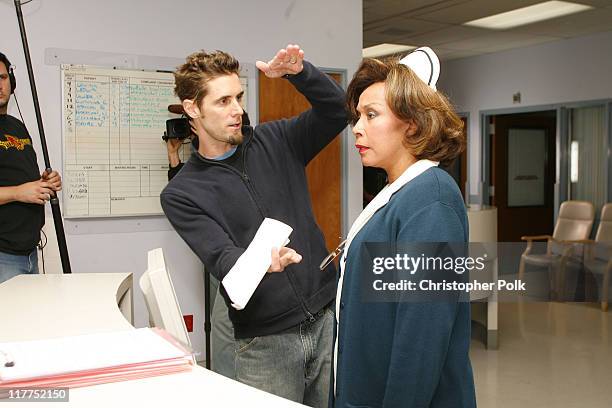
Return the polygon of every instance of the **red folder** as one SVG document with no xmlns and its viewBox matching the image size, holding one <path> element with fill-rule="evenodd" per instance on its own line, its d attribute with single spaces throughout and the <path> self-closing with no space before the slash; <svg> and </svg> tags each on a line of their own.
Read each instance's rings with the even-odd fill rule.
<svg viewBox="0 0 612 408">
<path fill-rule="evenodd" d="M 165 332 L 159 329 L 142 328 L 134 330 L 22 342 L 0 343 L 0 388 L 51 387 L 80 387 L 190 371 L 195 363 L 191 352 Z M 13 364 L 6 364 L 10 359 Z"/>
</svg>

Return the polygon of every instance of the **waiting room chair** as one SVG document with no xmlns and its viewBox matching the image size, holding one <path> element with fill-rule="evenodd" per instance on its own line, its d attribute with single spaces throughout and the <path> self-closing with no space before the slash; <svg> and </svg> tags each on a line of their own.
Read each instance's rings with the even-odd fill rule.
<svg viewBox="0 0 612 408">
<path fill-rule="evenodd" d="M 594 218 L 594 208 L 592 203 L 585 201 L 566 201 L 561 204 L 556 224 L 552 235 L 526 236 L 521 237 L 522 241 L 527 241 L 527 246 L 521 257 L 519 268 L 519 279 L 524 281 L 526 263 L 540 267 L 547 267 L 551 282 L 551 290 L 554 298 L 559 297 L 562 301 L 566 265 L 570 257 L 575 251 L 576 241 L 587 240 L 591 232 Z M 532 254 L 533 241 L 542 241 L 547 240 L 547 249 L 545 254 Z"/>
<path fill-rule="evenodd" d="M 595 275 L 601 275 L 603 280 L 600 300 L 602 311 L 607 311 L 609 298 L 610 276 L 612 273 L 612 203 L 607 203 L 602 207 L 600 221 L 594 240 L 588 240 L 578 241 L 585 245 L 584 252 L 584 263 L 585 270 Z"/>
<path fill-rule="evenodd" d="M 162 247 L 148 251 L 148 268 L 140 279 L 139 283 L 144 295 L 145 301 L 149 314 L 149 321 L 151 326 L 164 329 L 176 339 L 191 349 L 191 344 L 172 282 L 169 275 L 165 262 Z"/>
</svg>

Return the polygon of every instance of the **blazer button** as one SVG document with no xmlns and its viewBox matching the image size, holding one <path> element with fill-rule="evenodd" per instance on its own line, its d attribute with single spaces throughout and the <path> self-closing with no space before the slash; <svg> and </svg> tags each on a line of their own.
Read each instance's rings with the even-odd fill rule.
<svg viewBox="0 0 612 408">
<path fill-rule="evenodd" d="M 340 303 L 340 308 L 341 310 L 344 309 L 345 305 L 345 303 L 343 302 Z"/>
</svg>

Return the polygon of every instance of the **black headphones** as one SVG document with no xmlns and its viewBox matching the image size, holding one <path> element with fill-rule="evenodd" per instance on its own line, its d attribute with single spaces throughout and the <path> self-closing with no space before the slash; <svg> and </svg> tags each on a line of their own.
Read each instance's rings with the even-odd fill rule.
<svg viewBox="0 0 612 408">
<path fill-rule="evenodd" d="M 13 71 L 13 67 L 8 59 L 4 54 L 0 52 L 0 60 L 6 67 L 8 74 L 10 84 L 11 88 L 11 94 L 13 94 L 16 88 L 16 79 Z"/>
</svg>

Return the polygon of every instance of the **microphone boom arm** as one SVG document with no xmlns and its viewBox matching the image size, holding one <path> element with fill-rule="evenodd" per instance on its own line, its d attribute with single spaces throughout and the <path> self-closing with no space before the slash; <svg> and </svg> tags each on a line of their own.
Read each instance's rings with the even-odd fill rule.
<svg viewBox="0 0 612 408">
<path fill-rule="evenodd" d="M 49 174 L 52 171 L 46 141 L 38 97 L 37 93 L 32 65 L 21 6 L 21 0 L 14 0 L 21 36 L 32 95 L 40 138 L 42 151 L 44 159 L 45 169 Z M 69 258 L 59 202 L 56 194 L 54 193 L 50 200 L 59 249 L 63 272 L 66 274 L 71 273 Z"/>
</svg>

